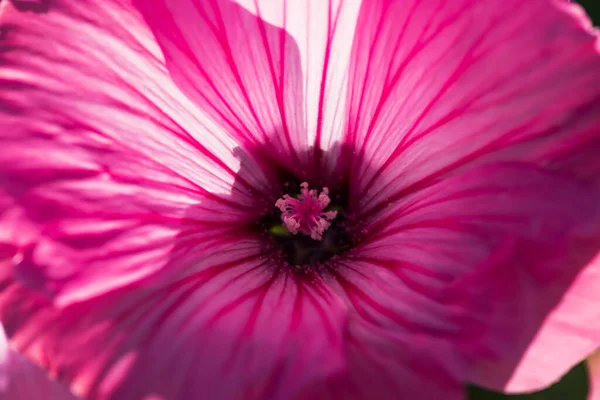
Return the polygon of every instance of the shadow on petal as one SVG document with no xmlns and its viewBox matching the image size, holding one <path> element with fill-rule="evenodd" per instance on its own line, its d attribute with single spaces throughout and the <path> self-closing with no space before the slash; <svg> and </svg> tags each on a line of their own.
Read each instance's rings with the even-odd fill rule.
<svg viewBox="0 0 600 400">
<path fill-rule="evenodd" d="M 35 13 L 47 13 L 50 9 L 52 0 L 10 0 L 14 6 L 16 8 L 20 11 L 32 12 Z"/>
</svg>

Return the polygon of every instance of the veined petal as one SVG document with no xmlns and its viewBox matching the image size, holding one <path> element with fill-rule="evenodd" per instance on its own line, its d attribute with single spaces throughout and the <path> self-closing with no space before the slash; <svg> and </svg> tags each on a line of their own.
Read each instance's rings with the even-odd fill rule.
<svg viewBox="0 0 600 400">
<path fill-rule="evenodd" d="M 590 341 L 600 342 L 600 332 L 593 320 L 598 276 L 584 268 L 597 252 L 600 226 L 600 195 L 595 185 L 575 181 L 568 177 L 527 165 L 498 163 L 474 168 L 449 178 L 404 199 L 381 213 L 383 217 L 368 227 L 363 244 L 344 262 L 338 279 L 359 311 L 371 322 L 387 329 L 424 336 L 433 341 L 452 343 L 457 354 L 446 360 L 465 380 L 497 389 L 511 389 L 509 382 L 514 372 L 535 374 L 536 387 L 522 379 L 520 389 L 531 390 L 550 384 L 570 368 L 574 360 L 583 360 L 589 352 Z M 570 313 L 568 346 L 562 346 L 563 365 L 556 363 L 549 368 L 518 370 L 518 365 L 529 346 L 536 346 L 535 336 L 546 318 L 559 304 L 573 298 L 578 304 L 591 295 L 590 307 L 576 307 L 573 303 L 565 305 Z M 589 279 L 575 281 L 580 272 Z"/>
<path fill-rule="evenodd" d="M 76 400 L 76 397 L 70 393 L 66 387 L 53 380 L 40 368 L 28 360 L 13 349 L 6 338 L 4 330 L 0 323 L 0 398 L 8 400 L 36 400 L 40 399 L 57 400 Z M 0 276 L 4 277 L 9 268 L 10 262 L 10 258 L 16 250 L 14 247 L 4 244 L 0 244 Z"/>
<path fill-rule="evenodd" d="M 227 129 L 228 133 L 248 148 L 264 143 L 272 142 L 271 151 L 283 159 L 288 158 L 293 162 L 297 149 L 306 147 L 306 138 L 303 130 L 302 75 L 297 46 L 284 29 L 272 26 L 231 0 L 205 1 L 186 0 L 182 1 L 156 0 L 133 2 L 145 17 L 164 53 L 170 73 L 180 88 L 204 110 Z"/>
<path fill-rule="evenodd" d="M 185 275 L 170 279 L 156 279 L 148 285 L 131 286 L 63 309 L 53 309 L 45 299 L 37 297 L 18 283 L 6 278 L 2 284 L 7 288 L 0 293 L 0 313 L 15 346 L 60 380 L 69 384 L 74 393 L 90 399 L 135 399 L 153 396 L 166 399 L 227 398 L 260 399 L 288 399 L 311 383 L 344 371 L 343 336 L 347 312 L 342 301 L 324 285 L 317 283 L 308 285 L 273 267 L 261 256 L 259 243 L 241 242 L 198 262 Z M 78 351 L 65 351 L 65 343 Z"/>
<path fill-rule="evenodd" d="M 64 304 L 83 299 L 136 281 L 163 269 L 174 251 L 183 247 L 174 239 L 194 235 L 202 247 L 214 249 L 224 237 L 260 207 L 257 192 L 252 190 L 263 178 L 258 174 L 237 177 L 236 143 L 201 113 L 177 88 L 168 75 L 160 50 L 142 19 L 127 1 L 93 1 L 57 0 L 48 3 L 48 9 L 37 12 L 14 2 L 3 2 L 0 13 L 0 161 L 3 167 L 0 177 L 0 239 L 18 246 L 20 251 L 14 259 L 16 273 L 21 281 Z"/>
<path fill-rule="evenodd" d="M 339 0 L 296 0 L 282 1 L 260 0 L 220 0 L 212 1 L 190 0 L 140 0 L 134 2 L 147 20 L 164 52 L 170 72 L 183 91 L 203 109 L 226 127 L 231 135 L 249 147 L 261 143 L 267 143 L 272 157 L 303 174 L 302 168 L 298 169 L 298 161 L 305 165 L 314 164 L 305 151 L 312 146 L 329 149 L 340 136 L 343 125 L 342 117 L 345 107 L 341 101 L 346 88 L 347 68 L 351 45 L 349 38 L 353 35 L 359 3 Z"/>
<path fill-rule="evenodd" d="M 431 341 L 418 339 L 413 336 L 405 336 L 396 332 L 382 329 L 359 319 L 354 319 L 354 322 L 349 324 L 346 335 L 347 346 L 346 357 L 349 371 L 345 374 L 339 374 L 306 389 L 298 399 L 306 399 L 331 400 L 400 399 L 428 400 L 438 398 L 453 400 L 465 399 L 464 386 L 447 366 L 449 346 Z"/>
<path fill-rule="evenodd" d="M 515 368 L 514 359 L 482 367 L 477 374 L 479 383 L 491 387 L 498 388 L 502 387 L 507 392 L 513 393 L 528 392 L 540 390 L 557 381 L 570 369 L 582 361 L 582 357 L 595 351 L 600 346 L 600 331 L 597 327 L 600 316 L 598 305 L 600 294 L 600 259 L 596 256 L 576 277 L 556 306 L 546 318 Z M 496 377 L 510 375 L 510 380 L 506 383 Z"/>
<path fill-rule="evenodd" d="M 448 399 L 462 399 L 463 387 L 447 365 L 449 346 L 385 330 L 351 314 L 337 292 L 335 281 L 296 279 L 286 271 L 273 269 L 258 254 L 254 243 L 241 243 L 217 254 L 192 268 L 187 275 L 167 281 L 161 278 L 147 285 L 133 286 L 61 309 L 52 308 L 48 301 L 6 275 L 0 282 L 4 289 L 0 294 L 0 316 L 8 328 L 15 346 L 43 367 L 52 377 L 70 386 L 75 393 L 90 399 L 173 398 L 192 399 L 201 394 L 210 398 L 279 399 L 368 399 L 375 395 L 382 399 L 406 396 L 416 400 L 426 400 L 438 395 Z M 77 352 L 65 351 L 64 342 L 77 348 Z"/>
<path fill-rule="evenodd" d="M 10 348 L 10 346 L 4 334 L 2 327 L 0 327 L 0 398 L 8 400 L 36 400 L 40 399 L 57 400 L 76 400 L 77 398 L 72 394 L 66 388 L 50 378 L 43 370 Z"/>
<path fill-rule="evenodd" d="M 375 0 L 363 2 L 355 37 L 350 77 L 347 140 L 357 149 L 355 179 L 357 197 L 361 200 L 360 214 L 368 217 L 390 201 L 427 186 L 466 167 L 492 161 L 527 161 L 594 179 L 598 178 L 598 153 L 600 149 L 600 71 L 599 42 L 588 20 L 578 7 L 559 0 L 461 1 L 424 0 L 405 1 Z"/>
</svg>

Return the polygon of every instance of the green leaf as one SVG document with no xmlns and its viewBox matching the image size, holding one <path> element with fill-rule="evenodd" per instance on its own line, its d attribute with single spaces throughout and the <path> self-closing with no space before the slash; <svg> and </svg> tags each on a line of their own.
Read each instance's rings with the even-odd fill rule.
<svg viewBox="0 0 600 400">
<path fill-rule="evenodd" d="M 586 400 L 588 395 L 589 388 L 588 381 L 588 373 L 585 363 L 580 363 L 565 375 L 561 380 L 550 387 L 541 391 L 529 394 L 511 395 L 506 395 L 474 386 L 469 386 L 467 399 L 472 400 L 568 400 Z"/>
</svg>

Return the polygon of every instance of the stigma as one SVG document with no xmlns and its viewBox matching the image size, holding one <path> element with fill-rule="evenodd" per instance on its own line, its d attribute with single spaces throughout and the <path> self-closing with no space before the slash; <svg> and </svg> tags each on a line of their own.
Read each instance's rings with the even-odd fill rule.
<svg viewBox="0 0 600 400">
<path fill-rule="evenodd" d="M 286 194 L 281 198 L 276 201 L 275 206 L 281 210 L 281 220 L 290 233 L 295 235 L 299 233 L 308 235 L 315 240 L 322 240 L 323 234 L 331 225 L 330 221 L 336 217 L 338 211 L 324 211 L 329 205 L 330 201 L 328 188 L 324 187 L 321 193 L 317 194 L 317 190 L 309 190 L 307 181 L 301 184 L 301 191 L 297 198 L 292 197 Z"/>
</svg>

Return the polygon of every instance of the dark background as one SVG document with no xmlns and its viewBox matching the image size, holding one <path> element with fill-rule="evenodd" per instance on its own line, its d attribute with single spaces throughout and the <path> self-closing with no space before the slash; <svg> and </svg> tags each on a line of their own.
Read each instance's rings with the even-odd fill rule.
<svg viewBox="0 0 600 400">
<path fill-rule="evenodd" d="M 590 16 L 596 26 L 600 26 L 600 0 L 578 0 L 580 1 L 576 1 L 581 4 L 586 10 Z"/>
</svg>

